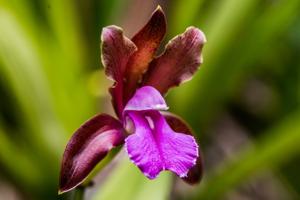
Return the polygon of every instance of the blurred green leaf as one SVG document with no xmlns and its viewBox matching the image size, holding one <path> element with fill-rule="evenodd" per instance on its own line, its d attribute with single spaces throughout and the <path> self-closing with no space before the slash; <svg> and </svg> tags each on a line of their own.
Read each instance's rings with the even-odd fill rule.
<svg viewBox="0 0 300 200">
<path fill-rule="evenodd" d="M 208 200 L 218 199 L 224 195 L 228 191 L 229 191 L 255 174 L 256 174 L 262 170 L 270 168 L 277 168 L 284 163 L 295 156 L 300 154 L 300 148 L 299 144 L 300 136 L 300 126 L 299 122 L 300 116 L 300 112 L 296 112 L 288 117 L 279 124 L 271 128 L 259 142 L 252 148 L 250 147 L 242 151 L 237 157 L 238 158 L 225 163 L 221 166 L 212 174 L 207 175 L 206 179 L 200 187 L 197 195 L 195 195 L 194 199 L 210 199 Z"/>
<path fill-rule="evenodd" d="M 216 15 L 211 17 L 213 21 L 208 20 L 207 25 L 203 28 L 207 36 L 208 41 L 204 50 L 204 63 L 194 79 L 175 91 L 171 97 L 173 105 L 194 105 L 192 106 L 175 106 L 176 111 L 185 115 L 193 125 L 194 127 L 203 128 L 221 111 L 232 92 L 240 88 L 240 81 L 252 72 L 249 68 L 258 59 L 264 56 L 265 47 L 274 42 L 279 35 L 285 33 L 287 26 L 296 18 L 298 11 L 300 2 L 297 0 L 279 1 L 267 7 L 259 18 L 253 16 L 254 10 L 259 8 L 259 2 L 254 0 L 242 1 L 228 0 L 219 5 L 221 11 L 217 12 L 211 12 Z M 196 94 L 198 98 L 192 98 Z M 240 55 L 237 58 L 236 54 Z"/>
<path fill-rule="evenodd" d="M 170 31 L 173 35 L 178 34 L 186 29 L 186 27 L 193 25 L 192 23 L 195 18 L 198 17 L 199 12 L 202 17 L 201 13 L 202 14 L 200 10 L 201 5 L 204 3 L 204 0 L 184 0 L 186 1 L 179 0 L 175 0 L 173 5 L 172 6 L 172 11 L 170 19 L 174 19 L 170 22 L 173 23 L 169 26 L 173 29 Z"/>
<path fill-rule="evenodd" d="M 122 198 L 122 200 L 139 200 L 141 199 L 146 200 L 150 199 L 163 200 L 168 199 L 169 193 L 171 186 L 171 174 L 168 172 L 162 172 L 157 179 L 153 180 L 148 180 L 140 171 L 136 166 L 131 163 L 127 157 L 122 157 L 115 170 L 110 174 L 108 178 L 98 191 L 93 199 L 94 200 L 105 200 L 118 199 Z"/>
<path fill-rule="evenodd" d="M 41 173 L 42 173 L 34 161 L 34 159 L 25 151 L 18 147 L 14 146 L 14 141 L 10 141 L 3 129 L 1 122 L 0 125 L 0 164 L 5 165 L 7 170 L 9 170 L 10 175 L 14 176 L 14 180 L 19 182 L 27 189 L 35 187 L 43 180 L 39 179 L 41 178 Z"/>
<path fill-rule="evenodd" d="M 61 137 L 59 124 L 55 121 L 49 90 L 43 71 L 39 67 L 41 64 L 33 46 L 30 44 L 24 32 L 18 25 L 16 19 L 9 13 L 1 9 L 0 14 L 0 26 L 3 27 L 0 31 L 0 63 L 1 61 L 0 69 L 2 73 L 6 75 L 8 83 L 15 94 L 25 116 L 19 115 L 21 117 L 20 121 L 25 122 L 24 124 L 29 125 L 31 131 L 27 134 L 32 134 L 31 138 L 37 140 L 33 143 L 36 144 L 40 150 L 44 151 L 47 149 L 59 149 L 62 145 L 58 144 L 63 141 Z M 57 135 L 53 138 L 53 133 Z M 60 152 L 56 152 L 58 156 Z"/>
</svg>

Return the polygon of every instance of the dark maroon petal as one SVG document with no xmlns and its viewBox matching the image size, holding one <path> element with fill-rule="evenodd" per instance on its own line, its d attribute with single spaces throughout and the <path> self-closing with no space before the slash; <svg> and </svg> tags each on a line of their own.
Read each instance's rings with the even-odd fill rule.
<svg viewBox="0 0 300 200">
<path fill-rule="evenodd" d="M 163 115 L 167 121 L 167 122 L 169 125 L 174 131 L 184 133 L 190 135 L 194 135 L 192 130 L 185 121 L 178 116 L 174 114 L 167 112 L 162 112 Z M 199 148 L 198 147 L 199 152 L 199 156 L 194 167 L 192 167 L 188 173 L 187 177 L 183 178 L 183 180 L 190 184 L 194 184 L 200 182 L 203 172 L 203 160 L 200 147 L 198 144 Z"/>
<path fill-rule="evenodd" d="M 151 17 L 147 23 L 132 39 L 138 49 L 132 56 L 130 60 L 126 69 L 126 75 L 127 79 L 126 86 L 125 103 L 133 94 L 142 77 L 142 75 L 147 69 L 154 56 L 156 51 L 160 44 L 165 34 L 166 30 L 166 22 L 164 13 L 160 6 L 153 13 Z"/>
<path fill-rule="evenodd" d="M 81 126 L 74 134 L 68 143 L 65 150 L 61 166 L 59 189 L 60 193 L 66 192 L 72 189 L 81 183 L 87 176 L 99 161 L 101 161 L 112 148 L 124 143 L 124 138 L 123 131 L 121 123 L 112 117 L 103 113 L 92 118 Z"/>
<path fill-rule="evenodd" d="M 124 84 L 123 82 L 125 75 L 126 66 L 131 55 L 135 52 L 137 48 L 133 42 L 129 39 L 124 36 L 122 29 L 116 26 L 110 26 L 103 28 L 101 37 L 102 43 L 101 47 L 102 51 L 101 57 L 103 65 L 105 68 L 105 73 L 110 79 L 114 81 L 114 84 L 112 88 L 110 88 L 110 92 L 112 96 L 113 105 L 118 116 L 121 114 L 123 107 L 123 90 Z"/>
<path fill-rule="evenodd" d="M 163 94 L 167 92 L 170 87 L 177 86 L 181 83 L 190 80 L 202 62 L 202 56 L 201 54 L 203 45 L 206 41 L 205 36 L 202 31 L 194 27 L 189 27 L 183 34 L 179 35 L 171 40 L 166 46 L 165 52 L 159 57 L 151 62 L 148 72 L 146 73 L 143 81 L 143 85 L 149 85 L 154 87 L 158 90 Z"/>
</svg>

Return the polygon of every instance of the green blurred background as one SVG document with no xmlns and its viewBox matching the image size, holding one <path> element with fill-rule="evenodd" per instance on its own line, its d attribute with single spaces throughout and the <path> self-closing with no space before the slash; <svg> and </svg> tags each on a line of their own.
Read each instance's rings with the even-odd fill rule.
<svg viewBox="0 0 300 200">
<path fill-rule="evenodd" d="M 87 119 L 98 112 L 112 113 L 107 87 L 112 83 L 105 78 L 100 61 L 100 35 L 102 27 L 113 24 L 123 27 L 126 35 L 130 38 L 144 23 L 159 3 L 166 12 L 168 23 L 168 33 L 164 43 L 191 25 L 198 27 L 204 31 L 208 41 L 204 49 L 204 64 L 191 81 L 171 91 L 167 97 L 170 110 L 184 117 L 195 130 L 202 147 L 205 164 L 205 175 L 200 185 L 189 186 L 167 172 L 162 173 L 158 179 L 149 181 L 128 161 L 128 157 L 120 155 L 96 177 L 93 185 L 84 190 L 84 199 L 126 200 L 171 199 L 274 200 L 300 199 L 300 112 L 299 108 L 300 92 L 300 0 L 163 0 L 159 1 L 135 0 L 0 0 L 0 200 L 80 199 L 81 189 L 59 196 L 57 194 L 60 161 L 65 145 L 76 128 Z"/>
</svg>

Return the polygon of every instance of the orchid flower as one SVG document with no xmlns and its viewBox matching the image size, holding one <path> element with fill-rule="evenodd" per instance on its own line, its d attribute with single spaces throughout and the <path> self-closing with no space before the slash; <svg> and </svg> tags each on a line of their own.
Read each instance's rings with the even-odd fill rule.
<svg viewBox="0 0 300 200">
<path fill-rule="evenodd" d="M 159 6 L 154 12 L 147 23 L 131 40 L 124 36 L 121 28 L 114 26 L 110 26 L 103 28 L 101 39 L 102 43 L 102 53 L 101 58 L 107 77 L 115 82 L 110 89 L 113 107 L 116 113 L 117 119 L 107 114 L 100 114 L 85 122 L 74 134 L 66 146 L 61 166 L 60 183 L 60 193 L 68 191 L 81 184 L 95 166 L 106 156 L 111 149 L 123 144 L 129 158 L 141 171 L 147 178 L 152 179 L 156 178 L 162 170 L 169 170 L 189 183 L 197 183 L 202 177 L 202 160 L 199 147 L 188 125 L 179 117 L 166 111 L 168 107 L 163 97 L 170 88 L 191 79 L 202 62 L 201 50 L 206 40 L 204 35 L 198 28 L 190 27 L 182 34 L 175 37 L 166 45 L 165 50 L 160 56 L 154 56 L 166 32 L 166 26 L 165 15 Z"/>
</svg>

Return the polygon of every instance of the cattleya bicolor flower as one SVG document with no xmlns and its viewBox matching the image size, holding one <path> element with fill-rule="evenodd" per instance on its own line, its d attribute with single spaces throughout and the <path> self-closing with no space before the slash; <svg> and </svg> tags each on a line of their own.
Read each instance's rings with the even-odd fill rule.
<svg viewBox="0 0 300 200">
<path fill-rule="evenodd" d="M 74 134 L 67 145 L 63 157 L 60 178 L 60 192 L 66 192 L 80 184 L 88 175 L 98 162 L 102 160 L 112 148 L 123 144 L 130 159 L 148 179 L 155 179 L 161 171 L 166 170 L 171 171 L 189 183 L 196 183 L 201 179 L 202 171 L 202 161 L 199 147 L 188 125 L 179 117 L 166 111 L 168 107 L 163 97 L 170 88 L 190 79 L 202 62 L 201 50 L 205 42 L 205 36 L 200 30 L 194 27 L 190 27 L 182 34 L 177 36 L 167 44 L 164 52 L 158 58 L 155 54 L 166 32 L 166 21 L 162 10 L 159 6 L 154 12 L 148 22 L 131 40 L 124 36 L 121 28 L 114 26 L 110 26 L 103 28 L 101 39 L 102 43 L 102 61 L 107 77 L 115 82 L 109 91 L 112 97 L 112 103 L 118 119 L 106 114 L 100 114 L 85 122 Z"/>
</svg>

